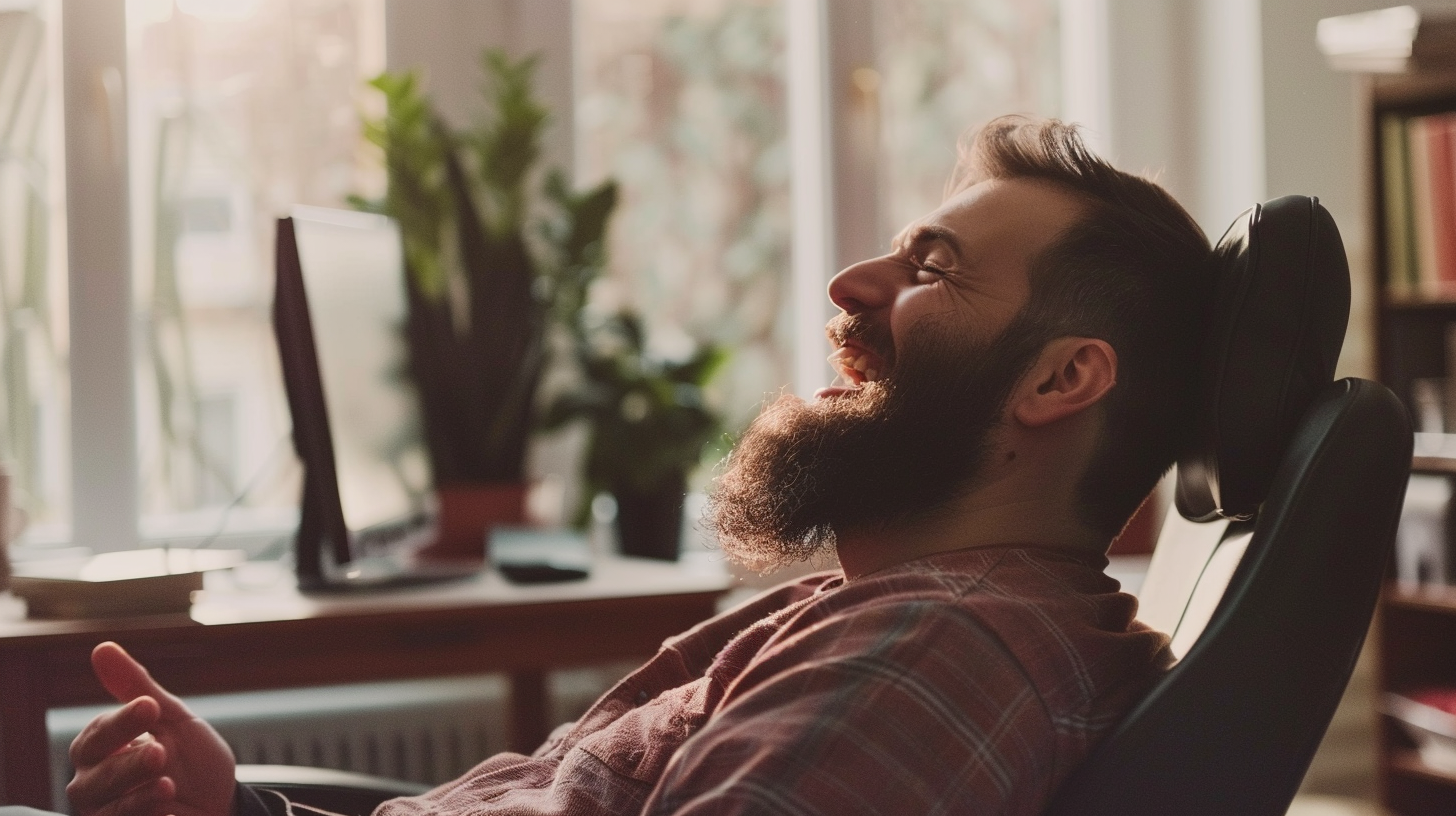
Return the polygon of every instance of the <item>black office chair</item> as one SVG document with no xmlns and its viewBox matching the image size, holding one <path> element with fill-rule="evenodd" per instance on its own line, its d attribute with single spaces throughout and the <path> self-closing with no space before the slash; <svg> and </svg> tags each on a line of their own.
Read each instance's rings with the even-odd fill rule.
<svg viewBox="0 0 1456 816">
<path fill-rule="evenodd" d="M 1221 544 L 1180 565 L 1174 550 L 1160 571 L 1158 561 L 1178 541 L 1161 541 L 1147 580 L 1181 579 L 1192 569 L 1185 605 L 1177 613 L 1175 643 L 1191 643 L 1181 660 L 1098 746 L 1061 788 L 1046 816 L 1284 814 L 1294 796 L 1348 681 L 1368 629 L 1394 537 L 1409 472 L 1413 437 L 1404 408 L 1386 387 L 1356 378 L 1330 382 L 1345 330 L 1349 300 L 1348 270 L 1338 232 L 1329 213 L 1312 198 L 1290 196 L 1257 206 L 1240 217 L 1218 245 L 1220 264 L 1210 318 L 1198 443 L 1179 463 L 1175 506 L 1185 519 L 1205 524 L 1232 517 Z M 1202 580 L 1227 581 L 1226 590 L 1197 585 Z M 1197 597 L 1217 598 L 1200 615 Z M 1232 569 L 1213 569 L 1219 558 Z"/>
<path fill-rule="evenodd" d="M 1166 816 L 1283 814 L 1289 805 L 1347 683 L 1366 633 L 1394 535 L 1411 461 L 1412 436 L 1404 409 L 1387 388 L 1359 379 L 1331 382 L 1349 311 L 1349 275 L 1338 232 L 1327 211 L 1312 198 L 1287 196 L 1242 214 L 1220 243 L 1218 280 L 1211 306 L 1198 444 L 1179 463 L 1177 506 L 1183 517 L 1207 525 L 1224 518 L 1242 519 L 1192 558 L 1177 558 L 1172 524 L 1147 579 L 1174 581 L 1178 600 L 1166 629 L 1191 645 L 1177 664 L 1066 782 L 1047 811 L 1048 816 Z M 301 801 L 340 811 L 302 790 L 294 789 Z M 1211 597 L 1204 615 L 1198 611 L 1200 597 Z M 376 791 L 379 800 L 403 791 Z"/>
</svg>

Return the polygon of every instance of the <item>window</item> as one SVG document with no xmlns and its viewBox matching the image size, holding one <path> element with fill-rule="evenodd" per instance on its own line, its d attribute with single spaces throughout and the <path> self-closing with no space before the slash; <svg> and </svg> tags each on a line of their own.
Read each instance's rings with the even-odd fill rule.
<svg viewBox="0 0 1456 816">
<path fill-rule="evenodd" d="M 143 536 L 291 527 L 299 494 L 299 470 L 289 443 L 290 424 L 270 321 L 275 219 L 298 203 L 343 207 L 350 192 L 374 193 L 382 182 L 380 169 L 361 150 L 360 110 L 377 101 L 365 93 L 364 80 L 383 71 L 383 3 L 372 0 L 130 0 L 128 10 L 133 283 L 141 518 Z"/>
<path fill-rule="evenodd" d="M 58 3 L 40 1 L 0 3 L 0 417 L 0 457 L 12 473 L 15 503 L 28 518 L 33 539 L 65 539 L 69 496 L 67 333 L 67 302 L 64 241 L 64 204 L 58 100 Z"/>
</svg>

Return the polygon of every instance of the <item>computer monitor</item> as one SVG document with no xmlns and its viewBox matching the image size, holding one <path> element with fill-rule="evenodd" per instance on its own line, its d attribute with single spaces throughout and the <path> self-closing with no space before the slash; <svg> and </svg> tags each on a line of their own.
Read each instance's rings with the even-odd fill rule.
<svg viewBox="0 0 1456 816">
<path fill-rule="evenodd" d="M 421 440 L 417 397 L 407 378 L 404 341 L 405 297 L 399 229 L 391 219 L 379 215 L 314 207 L 299 207 L 278 222 L 274 325 L 293 425 L 293 442 L 304 467 L 304 486 L 296 557 L 301 588 L 332 584 L 337 568 L 357 557 L 356 533 L 421 515 L 431 482 L 428 461 Z"/>
</svg>

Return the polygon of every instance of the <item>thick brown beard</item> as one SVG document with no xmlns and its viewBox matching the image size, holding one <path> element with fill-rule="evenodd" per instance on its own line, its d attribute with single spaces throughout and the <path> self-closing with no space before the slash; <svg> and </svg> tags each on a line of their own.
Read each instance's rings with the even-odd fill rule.
<svg viewBox="0 0 1456 816">
<path fill-rule="evenodd" d="M 782 396 L 765 409 L 733 450 L 709 498 L 708 520 L 727 556 L 751 569 L 767 572 L 832 550 L 838 533 L 914 519 L 944 506 L 970 485 L 980 471 L 1007 398 L 1043 344 L 1042 335 L 1018 320 L 991 343 L 968 346 L 944 325 L 917 326 L 913 347 L 906 349 L 890 380 L 867 384 L 854 395 L 807 402 L 792 395 Z"/>
</svg>

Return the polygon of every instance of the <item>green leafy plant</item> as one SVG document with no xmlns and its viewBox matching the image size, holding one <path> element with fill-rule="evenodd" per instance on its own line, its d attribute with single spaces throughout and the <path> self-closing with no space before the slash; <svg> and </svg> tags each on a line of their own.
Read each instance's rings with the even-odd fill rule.
<svg viewBox="0 0 1456 816">
<path fill-rule="evenodd" d="M 536 392 L 549 358 L 551 325 L 566 322 L 586 299 L 585 289 L 602 264 L 605 225 L 616 200 L 616 186 L 610 181 L 583 193 L 572 192 L 559 171 L 536 172 L 549 113 L 533 94 L 536 58 L 514 59 L 493 49 L 482 56 L 487 114 L 479 126 L 454 134 L 435 113 L 415 71 L 383 74 L 369 83 L 385 95 L 386 116 L 366 123 L 365 137 L 384 151 L 388 186 L 383 200 L 351 199 L 357 207 L 395 217 L 400 226 L 405 258 L 408 312 L 404 328 L 407 344 L 406 373 L 419 393 L 425 441 L 437 484 L 516 483 L 523 481 L 527 441 L 537 425 Z"/>
<path fill-rule="evenodd" d="M 618 495 L 646 496 L 682 489 L 684 477 L 699 463 L 705 447 L 723 432 L 722 418 L 705 400 L 704 388 L 727 360 L 726 350 L 714 344 L 702 344 L 684 361 L 661 360 L 648 354 L 642 319 L 631 311 L 622 311 L 594 324 L 579 323 L 574 334 L 575 356 L 583 377 L 578 387 L 554 398 L 543 418 L 543 426 L 551 430 L 582 419 L 590 430 L 584 473 L 585 488 L 576 523 L 585 524 L 591 497 L 604 489 Z"/>
</svg>

